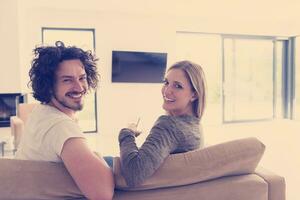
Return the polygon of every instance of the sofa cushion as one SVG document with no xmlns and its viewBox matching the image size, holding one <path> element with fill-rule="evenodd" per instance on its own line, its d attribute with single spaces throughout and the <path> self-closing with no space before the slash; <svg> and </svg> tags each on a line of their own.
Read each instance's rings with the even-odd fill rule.
<svg viewBox="0 0 300 200">
<path fill-rule="evenodd" d="M 225 176 L 246 174 L 254 172 L 254 171 L 264 152 L 265 146 L 257 138 L 246 138 L 227 142 L 184 153 L 170 155 L 164 162 L 160 168 L 155 173 L 155 174 L 148 179 L 141 185 L 134 188 L 129 188 L 121 174 L 120 165 L 120 159 L 117 157 L 114 158 L 114 172 L 116 188 L 123 190 L 140 190 L 179 186 L 205 181 Z"/>
</svg>

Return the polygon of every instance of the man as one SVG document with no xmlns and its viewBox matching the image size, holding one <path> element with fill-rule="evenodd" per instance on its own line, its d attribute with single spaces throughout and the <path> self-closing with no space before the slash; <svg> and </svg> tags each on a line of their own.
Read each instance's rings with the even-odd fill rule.
<svg viewBox="0 0 300 200">
<path fill-rule="evenodd" d="M 33 91 L 33 97 L 42 103 L 35 107 L 30 116 L 25 126 L 25 130 L 18 150 L 16 154 L 17 159 L 63 162 L 67 169 L 82 192 L 89 199 L 112 199 L 114 188 L 113 176 L 111 170 L 101 156 L 96 156 L 87 145 L 85 137 L 77 123 L 76 124 L 75 113 L 83 108 L 83 99 L 88 90 L 96 88 L 99 78 L 96 66 L 96 59 L 90 51 L 85 51 L 76 47 L 65 47 L 63 43 L 59 41 L 54 46 L 38 47 L 34 49 L 35 58 L 33 59 L 31 68 L 29 72 L 30 81 Z"/>
</svg>

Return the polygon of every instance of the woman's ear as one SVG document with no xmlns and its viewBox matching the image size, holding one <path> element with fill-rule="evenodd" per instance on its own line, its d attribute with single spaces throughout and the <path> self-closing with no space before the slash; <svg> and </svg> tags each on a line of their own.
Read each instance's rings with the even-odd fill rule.
<svg viewBox="0 0 300 200">
<path fill-rule="evenodd" d="M 192 96 L 191 101 L 192 102 L 198 99 L 198 96 L 196 92 L 193 92 Z"/>
</svg>

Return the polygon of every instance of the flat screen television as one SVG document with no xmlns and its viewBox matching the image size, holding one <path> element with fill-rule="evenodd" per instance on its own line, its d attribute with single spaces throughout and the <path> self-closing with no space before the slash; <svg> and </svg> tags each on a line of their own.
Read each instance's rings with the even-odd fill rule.
<svg viewBox="0 0 300 200">
<path fill-rule="evenodd" d="M 166 68 L 167 60 L 167 53 L 149 52 L 124 51 L 123 51 L 112 51 L 112 82 L 116 82 L 139 83 L 161 83 L 163 79 Z"/>
</svg>

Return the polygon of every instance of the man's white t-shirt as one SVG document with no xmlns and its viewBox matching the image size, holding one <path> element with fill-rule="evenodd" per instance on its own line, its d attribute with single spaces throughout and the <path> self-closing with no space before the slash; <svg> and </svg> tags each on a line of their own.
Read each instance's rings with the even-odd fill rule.
<svg viewBox="0 0 300 200">
<path fill-rule="evenodd" d="M 61 157 L 60 157 L 64 143 L 71 138 L 85 138 L 85 137 L 75 120 L 74 120 L 64 113 L 55 108 L 51 106 L 45 105 L 37 105 L 30 114 L 30 115 L 26 123 L 19 147 L 16 154 L 16 159 L 29 160 L 38 160 L 47 161 L 62 162 Z"/>
</svg>

